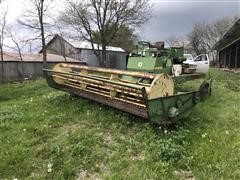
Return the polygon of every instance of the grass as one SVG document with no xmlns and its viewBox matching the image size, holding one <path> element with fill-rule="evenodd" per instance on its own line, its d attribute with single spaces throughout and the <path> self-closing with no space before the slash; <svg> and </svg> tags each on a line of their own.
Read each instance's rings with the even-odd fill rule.
<svg viewBox="0 0 240 180">
<path fill-rule="evenodd" d="M 240 173 L 240 75 L 220 71 L 212 68 L 211 75 L 214 80 L 212 96 L 207 101 L 196 106 L 190 116 L 180 122 L 172 129 L 165 129 L 128 114 L 84 99 L 72 98 L 66 93 L 49 88 L 43 79 L 29 82 L 1 85 L 0 92 L 0 179 L 73 179 L 77 178 L 86 179 L 166 179 L 185 179 L 189 178 L 204 179 L 240 179 Z M 187 86 L 196 86 L 198 81 L 187 83 Z"/>
</svg>

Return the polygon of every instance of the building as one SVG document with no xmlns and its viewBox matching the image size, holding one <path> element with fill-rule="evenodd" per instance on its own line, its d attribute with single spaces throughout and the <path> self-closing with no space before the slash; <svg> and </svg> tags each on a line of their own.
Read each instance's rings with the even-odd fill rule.
<svg viewBox="0 0 240 180">
<path fill-rule="evenodd" d="M 18 53 L 8 52 L 4 52 L 3 54 L 4 62 L 0 61 L 1 65 L 3 65 L 4 72 L 0 72 L 0 80 L 4 82 L 8 82 L 21 80 L 26 79 L 32 79 L 43 76 L 43 60 L 42 54 L 22 54 L 22 62 L 21 60 Z M 47 64 L 48 68 L 51 68 L 58 63 L 69 63 L 81 65 L 85 65 L 85 62 L 84 62 L 70 58 L 64 58 L 61 56 L 53 54 L 47 54 Z"/>
<path fill-rule="evenodd" d="M 91 66 L 95 66 L 99 67 L 100 65 L 98 59 L 94 53 L 92 46 L 90 42 L 73 40 L 73 39 L 62 37 L 58 35 L 56 35 L 47 43 L 46 47 L 47 53 L 60 55 L 64 57 L 67 57 L 75 59 L 86 62 L 87 65 Z M 127 64 L 126 53 L 122 48 L 108 46 L 107 49 L 107 57 L 106 66 L 107 68 L 126 69 Z M 94 49 L 98 49 L 96 44 L 94 44 Z M 101 52 L 101 47 L 99 49 Z M 39 52 L 42 53 L 42 50 Z"/>
<path fill-rule="evenodd" d="M 222 68 L 235 69 L 236 71 L 239 67 L 240 69 L 240 18 L 225 34 L 221 40 L 215 46 L 218 53 L 219 66 Z"/>
</svg>

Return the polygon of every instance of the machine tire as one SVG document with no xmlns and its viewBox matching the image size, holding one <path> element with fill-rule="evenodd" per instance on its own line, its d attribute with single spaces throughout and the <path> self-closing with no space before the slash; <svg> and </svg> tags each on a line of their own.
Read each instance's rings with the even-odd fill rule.
<svg viewBox="0 0 240 180">
<path fill-rule="evenodd" d="M 207 82 L 203 82 L 199 88 L 199 94 L 201 99 L 205 99 L 206 96 L 211 93 L 211 88 L 209 83 Z"/>
</svg>

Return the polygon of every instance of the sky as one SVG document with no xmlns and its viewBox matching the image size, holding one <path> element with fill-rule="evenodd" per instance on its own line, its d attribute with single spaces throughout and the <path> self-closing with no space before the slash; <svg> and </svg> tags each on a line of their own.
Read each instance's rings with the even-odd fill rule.
<svg viewBox="0 0 240 180">
<path fill-rule="evenodd" d="M 240 0 L 150 0 L 150 2 L 153 6 L 152 17 L 149 22 L 145 24 L 138 30 L 141 40 L 145 40 L 153 42 L 164 40 L 171 36 L 184 37 L 190 32 L 195 22 L 212 22 L 219 19 L 226 17 L 240 16 Z M 22 14 L 27 6 L 27 0 L 3 0 L 2 6 L 8 7 L 8 16 L 7 21 L 10 23 L 14 23 L 18 17 Z M 55 8 L 59 10 L 59 9 L 63 9 L 63 4 L 64 0 L 57 0 Z"/>
<path fill-rule="evenodd" d="M 148 23 L 144 25 L 142 30 L 140 30 L 140 35 L 143 39 L 154 42 L 166 39 L 171 36 L 184 37 L 190 32 L 194 24 L 198 22 L 208 22 L 210 23 L 222 18 L 227 17 L 232 17 L 240 14 L 240 0 L 152 0 L 153 6 L 153 14 L 151 19 Z"/>
</svg>

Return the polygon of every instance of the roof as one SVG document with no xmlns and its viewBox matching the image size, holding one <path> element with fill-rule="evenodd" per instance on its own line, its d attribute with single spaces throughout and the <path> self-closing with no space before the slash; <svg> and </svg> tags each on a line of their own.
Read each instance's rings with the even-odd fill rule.
<svg viewBox="0 0 240 180">
<path fill-rule="evenodd" d="M 68 39 L 67 41 L 71 44 L 76 48 L 83 49 L 91 49 L 89 50 L 93 49 L 91 43 L 87 41 L 79 41 L 71 39 Z M 106 47 L 107 51 L 123 52 L 125 52 L 122 48 L 118 47 L 108 46 Z M 92 44 L 94 45 L 94 49 L 98 49 L 98 45 L 96 43 Z M 99 50 L 102 50 L 102 48 L 103 47 L 99 46 Z M 65 41 L 66 39 L 64 37 Z"/>
<path fill-rule="evenodd" d="M 237 41 L 240 40 L 240 19 L 238 19 L 228 31 L 224 34 L 223 38 L 219 41 L 217 43 L 215 46 L 216 49 L 219 50 L 225 49 L 227 47 L 231 45 Z"/>
<path fill-rule="evenodd" d="M 63 56 L 61 56 L 53 54 L 47 54 L 47 62 L 70 62 L 74 63 L 81 62 L 83 61 L 76 60 L 71 58 L 68 58 L 67 56 L 66 61 L 65 60 Z M 23 61 L 26 62 L 42 62 L 43 60 L 42 54 L 22 54 Z M 3 53 L 4 57 L 4 61 L 20 61 L 20 57 L 18 53 L 9 52 L 5 52 Z"/>
<path fill-rule="evenodd" d="M 87 49 L 91 50 L 93 49 L 91 43 L 92 42 L 85 41 L 81 41 L 71 38 L 65 37 L 59 36 L 61 35 L 56 34 L 47 44 L 46 46 L 50 45 L 56 38 L 61 38 L 65 40 L 65 41 L 69 43 L 74 47 L 80 49 Z M 124 53 L 125 52 L 122 48 L 118 47 L 108 46 L 106 47 L 107 51 L 122 52 Z M 93 45 L 94 45 L 94 49 L 98 50 L 98 46 L 95 42 Z M 102 48 L 100 45 L 99 50 L 102 50 Z M 42 49 L 38 52 L 42 53 Z"/>
</svg>

